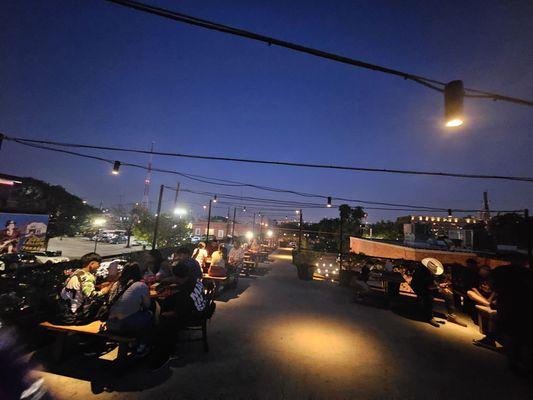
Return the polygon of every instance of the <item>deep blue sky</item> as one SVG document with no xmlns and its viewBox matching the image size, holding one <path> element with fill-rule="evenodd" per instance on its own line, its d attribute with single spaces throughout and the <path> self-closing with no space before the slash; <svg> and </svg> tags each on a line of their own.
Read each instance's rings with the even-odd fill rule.
<svg viewBox="0 0 533 400">
<path fill-rule="evenodd" d="M 5 0 L 0 3 L 0 130 L 13 135 L 120 146 L 147 147 L 155 140 L 157 149 L 203 154 L 393 168 L 421 169 L 533 176 L 532 107 L 482 100 L 466 100 L 467 125 L 451 132 L 442 128 L 442 95 L 396 77 L 376 73 L 151 16 L 102 1 L 33 1 Z M 157 1 L 150 3 L 204 18 L 445 81 L 462 78 L 467 86 L 533 99 L 533 2 L 529 1 L 261 1 Z M 179 159 L 157 158 L 153 162 L 158 167 L 297 190 L 380 201 L 423 204 L 454 208 L 479 208 L 483 191 L 488 189 L 492 207 L 503 209 L 533 207 L 533 184 L 312 170 Z M 110 205 L 122 201 L 139 201 L 142 197 L 144 173 L 126 168 L 119 177 L 111 176 L 106 164 L 5 144 L 0 154 L 0 172 L 31 176 L 61 185 L 93 203 Z M 154 201 L 159 183 L 175 185 L 176 177 L 155 174 L 151 194 Z M 182 180 L 183 187 L 240 194 L 242 190 L 220 189 Z M 306 219 L 336 215 L 334 209 L 306 212 Z M 407 213 L 372 211 L 370 221 Z M 145 163 L 146 157 L 105 154 L 109 157 Z M 272 197 L 269 193 L 244 189 L 242 195 Z M 183 201 L 202 203 L 199 197 L 183 196 Z"/>
</svg>

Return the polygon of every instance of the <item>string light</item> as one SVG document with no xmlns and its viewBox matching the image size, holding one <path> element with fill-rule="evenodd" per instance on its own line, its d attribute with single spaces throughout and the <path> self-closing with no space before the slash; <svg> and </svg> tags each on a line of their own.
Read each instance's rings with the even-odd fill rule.
<svg viewBox="0 0 533 400">
<path fill-rule="evenodd" d="M 112 170 L 112 174 L 117 175 L 119 174 L 119 170 L 121 165 L 121 162 L 119 161 L 114 161 L 113 169 Z"/>
<path fill-rule="evenodd" d="M 464 121 L 463 110 L 464 89 L 463 82 L 459 80 L 455 80 L 446 84 L 444 89 L 445 111 L 445 127 L 456 127 L 462 125 Z"/>
</svg>

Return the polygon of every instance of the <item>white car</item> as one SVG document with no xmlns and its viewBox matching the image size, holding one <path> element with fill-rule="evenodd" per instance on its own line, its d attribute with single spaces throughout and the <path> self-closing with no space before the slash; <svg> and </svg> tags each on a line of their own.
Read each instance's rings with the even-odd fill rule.
<svg viewBox="0 0 533 400">
<path fill-rule="evenodd" d="M 123 259 L 113 259 L 115 260 L 111 260 L 101 261 L 100 266 L 97 270 L 95 274 L 98 277 L 102 277 L 100 278 L 106 279 L 109 273 L 109 267 L 114 264 L 117 268 L 117 272 L 121 272 L 123 268 L 123 267 L 127 262 L 127 260 Z"/>
<path fill-rule="evenodd" d="M 32 253 L 35 257 L 38 263 L 44 264 L 46 263 L 50 264 L 54 264 L 71 261 L 68 257 L 61 256 L 54 252 L 35 252 L 37 253 Z"/>
</svg>

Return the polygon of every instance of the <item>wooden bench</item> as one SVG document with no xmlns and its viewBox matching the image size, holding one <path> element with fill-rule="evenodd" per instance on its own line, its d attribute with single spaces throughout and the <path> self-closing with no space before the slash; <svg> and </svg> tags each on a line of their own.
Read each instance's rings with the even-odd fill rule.
<svg viewBox="0 0 533 400">
<path fill-rule="evenodd" d="M 128 349 L 128 344 L 136 340 L 134 339 L 136 338 L 120 336 L 112 333 L 105 332 L 101 332 L 100 329 L 102 322 L 97 320 L 85 325 L 58 325 L 47 322 L 43 322 L 39 324 L 41 328 L 58 333 L 54 347 L 54 361 L 59 362 L 62 358 L 67 338 L 70 334 L 80 334 L 104 337 L 113 342 L 118 343 L 118 355 L 116 360 L 119 364 L 126 358 Z"/>
</svg>

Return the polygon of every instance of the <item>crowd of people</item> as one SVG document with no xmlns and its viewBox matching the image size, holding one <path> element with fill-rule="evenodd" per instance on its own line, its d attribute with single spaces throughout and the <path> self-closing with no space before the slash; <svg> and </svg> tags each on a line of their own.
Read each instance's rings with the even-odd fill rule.
<svg viewBox="0 0 533 400">
<path fill-rule="evenodd" d="M 517 371 L 522 371 L 526 369 L 523 358 L 525 348 L 530 344 L 529 335 L 533 324 L 528 315 L 533 306 L 533 274 L 524 257 L 516 255 L 505 265 L 492 269 L 485 265 L 479 265 L 475 259 L 466 260 L 466 266 L 458 265 L 446 267 L 435 258 L 427 258 L 418 263 L 410 273 L 400 265 L 396 265 L 389 259 L 380 273 L 380 279 L 387 282 L 387 294 L 389 298 L 397 297 L 400 283 L 392 276 L 401 275 L 401 280 L 409 285 L 417 299 L 416 305 L 420 318 L 434 327 L 439 327 L 440 323 L 434 317 L 434 299 L 439 298 L 444 301 L 446 312 L 445 317 L 447 321 L 466 327 L 465 323 L 458 318 L 456 308 L 460 307 L 478 326 L 483 338 L 473 340 L 474 345 L 496 350 L 501 344 L 508 355 L 511 368 Z M 354 291 L 354 301 L 362 300 L 369 295 L 372 289 L 368 282 L 372 272 L 371 268 L 366 263 L 361 266 L 359 274 L 352 284 Z"/>
<path fill-rule="evenodd" d="M 61 291 L 57 322 L 70 325 L 86 324 L 96 320 L 104 321 L 100 329 L 123 335 L 137 338 L 136 356 L 142 356 L 154 349 L 160 359 L 170 356 L 168 349 L 168 340 L 153 340 L 156 337 L 165 339 L 169 334 L 162 327 L 175 326 L 174 336 L 179 326 L 197 318 L 203 313 L 210 313 L 214 310 L 206 310 L 206 301 L 204 297 L 204 287 L 201 279 L 203 275 L 201 265 L 190 255 L 190 248 L 180 247 L 175 251 L 170 259 L 165 259 L 158 250 L 153 250 L 146 254 L 142 262 L 129 262 L 122 266 L 118 262 L 113 262 L 108 266 L 105 281 L 98 283 L 95 274 L 101 264 L 101 257 L 95 253 L 86 254 L 80 259 L 81 266 L 68 277 Z M 166 290 L 167 296 L 150 296 L 151 289 L 159 293 Z"/>
<path fill-rule="evenodd" d="M 193 251 L 187 246 L 177 248 L 167 260 L 158 250 L 148 251 L 141 262 L 129 262 L 123 265 L 117 260 L 107 265 L 104 279 L 98 279 L 96 272 L 101 267 L 101 257 L 95 253 L 85 254 L 80 261 L 80 268 L 76 270 L 67 278 L 59 296 L 59 304 L 56 322 L 60 324 L 75 325 L 83 325 L 97 320 L 102 321 L 101 330 L 136 338 L 135 355 L 141 357 L 149 353 L 154 355 L 155 364 L 159 365 L 172 356 L 172 351 L 177 331 L 186 324 L 206 316 L 210 317 L 214 311 L 214 303 L 205 298 L 204 276 L 219 277 L 238 272 L 246 254 L 252 246 L 248 244 L 242 244 L 237 241 L 221 243 L 215 241 L 207 244 L 201 241 Z"/>
</svg>

